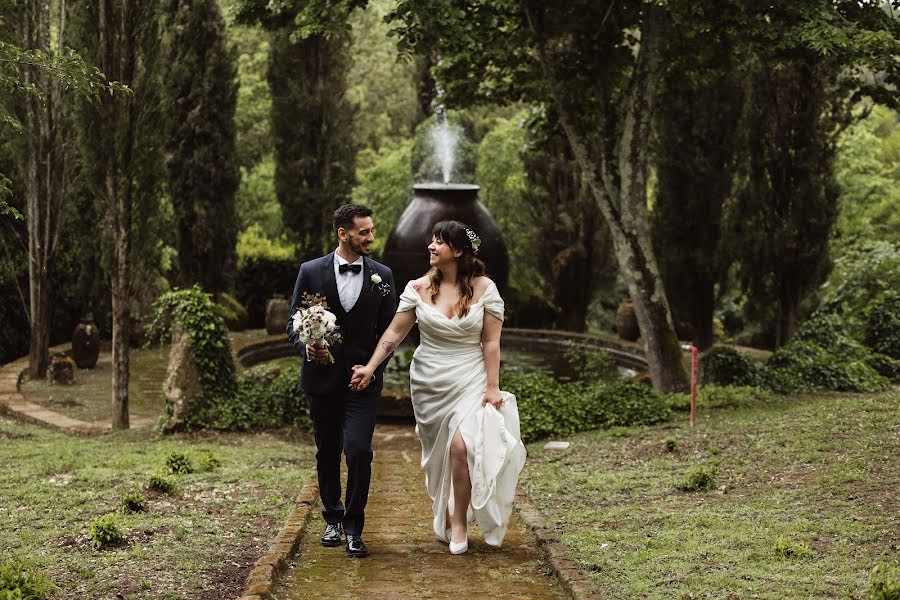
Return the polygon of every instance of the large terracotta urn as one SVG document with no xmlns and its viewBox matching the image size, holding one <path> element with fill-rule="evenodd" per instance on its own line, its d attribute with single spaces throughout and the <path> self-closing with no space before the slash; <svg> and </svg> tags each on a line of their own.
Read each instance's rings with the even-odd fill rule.
<svg viewBox="0 0 900 600">
<path fill-rule="evenodd" d="M 413 186 L 413 197 L 389 236 L 384 251 L 384 262 L 392 269 L 399 294 L 408 281 L 421 276 L 430 269 L 427 247 L 432 238 L 432 228 L 437 222 L 445 220 L 457 220 L 472 228 L 482 241 L 477 255 L 487 264 L 488 275 L 496 282 L 501 294 L 505 292 L 509 270 L 508 254 L 499 229 L 485 206 L 478 198 L 479 186 L 468 184 L 417 184 Z"/>
<path fill-rule="evenodd" d="M 265 329 L 269 335 L 285 334 L 287 322 L 291 312 L 290 302 L 282 294 L 275 294 L 267 302 L 266 306 L 265 321 Z"/>
<path fill-rule="evenodd" d="M 73 331 L 72 340 L 72 356 L 78 368 L 85 369 L 93 369 L 96 365 L 98 360 L 100 349 L 100 342 L 99 329 L 94 321 L 91 313 L 88 313 L 79 323 Z"/>
</svg>

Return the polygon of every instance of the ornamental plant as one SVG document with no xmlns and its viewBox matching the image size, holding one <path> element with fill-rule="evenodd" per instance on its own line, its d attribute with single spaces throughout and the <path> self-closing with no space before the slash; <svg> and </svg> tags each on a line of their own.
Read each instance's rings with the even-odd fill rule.
<svg viewBox="0 0 900 600">
<path fill-rule="evenodd" d="M 893 292 L 888 294 L 880 301 L 874 305 L 866 323 L 865 343 L 876 352 L 900 360 L 900 292 Z"/>
<path fill-rule="evenodd" d="M 124 539 L 121 520 L 119 516 L 113 513 L 110 513 L 96 518 L 92 520 L 89 526 L 88 536 L 91 540 L 91 545 L 93 549 L 97 550 L 109 545 L 117 543 Z"/>
<path fill-rule="evenodd" d="M 189 474 L 194 472 L 194 468 L 189 458 L 185 454 L 178 452 L 173 452 L 166 457 L 165 462 L 165 470 L 170 473 L 175 475 L 184 474 Z"/>
<path fill-rule="evenodd" d="M 723 386 L 755 386 L 758 382 L 758 369 L 753 360 L 731 347 L 725 346 L 714 346 L 700 356 L 699 365 L 703 384 L 713 384 Z"/>
<path fill-rule="evenodd" d="M 199 388 L 199 397 L 194 399 L 195 410 L 189 417 L 188 426 L 202 427 L 210 425 L 210 414 L 214 413 L 215 405 L 233 397 L 237 389 L 235 371 L 227 329 L 220 310 L 209 295 L 196 285 L 189 290 L 175 290 L 164 294 L 154 303 L 153 318 L 147 330 L 148 344 L 154 342 L 169 343 L 176 332 L 184 332 L 190 337 L 190 352 L 198 378 Z"/>
<path fill-rule="evenodd" d="M 50 597 L 52 593 L 59 589 L 49 578 L 32 565 L 18 558 L 14 558 L 0 562 L 0 598 L 13 600 L 44 600 Z"/>
</svg>

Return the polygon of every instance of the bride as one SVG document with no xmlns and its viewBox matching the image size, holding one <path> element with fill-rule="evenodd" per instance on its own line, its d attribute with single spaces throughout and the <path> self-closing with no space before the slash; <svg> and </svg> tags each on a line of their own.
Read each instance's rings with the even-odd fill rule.
<svg viewBox="0 0 900 600">
<path fill-rule="evenodd" d="M 517 479 L 525 461 L 525 449 L 521 441 L 516 397 L 499 389 L 500 337 L 505 306 L 493 281 L 485 276 L 485 264 L 476 256 L 480 240 L 472 230 L 456 220 L 436 223 L 429 249 L 431 270 L 422 277 L 408 283 L 401 296 L 397 313 L 366 366 L 355 366 L 350 388 L 361 390 L 372 381 L 374 371 L 399 345 L 418 321 L 421 339 L 410 367 L 410 386 L 416 422 L 416 433 L 422 445 L 422 464 L 428 493 L 433 502 L 434 530 L 439 539 L 449 544 L 451 554 L 462 554 L 468 550 L 467 523 L 476 520 L 487 544 L 500 547 L 511 515 Z"/>
</svg>

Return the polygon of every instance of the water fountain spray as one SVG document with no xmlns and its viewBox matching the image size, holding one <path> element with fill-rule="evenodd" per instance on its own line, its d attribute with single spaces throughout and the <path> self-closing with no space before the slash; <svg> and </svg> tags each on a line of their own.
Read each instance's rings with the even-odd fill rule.
<svg viewBox="0 0 900 600">
<path fill-rule="evenodd" d="M 431 131 L 431 135 L 436 157 L 441 166 L 444 184 L 449 184 L 455 159 L 456 148 L 459 140 L 459 133 L 457 129 L 449 124 L 446 117 L 446 107 L 442 104 L 438 104 L 435 110 L 436 121 Z M 440 90 L 438 94 L 440 97 Z"/>
</svg>

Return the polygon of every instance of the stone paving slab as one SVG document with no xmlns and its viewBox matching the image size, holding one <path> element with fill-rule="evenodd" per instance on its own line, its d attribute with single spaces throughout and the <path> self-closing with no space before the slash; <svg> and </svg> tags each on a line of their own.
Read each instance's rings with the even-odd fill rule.
<svg viewBox="0 0 900 600">
<path fill-rule="evenodd" d="M 432 532 L 431 501 L 426 492 L 419 464 L 420 446 L 410 426 L 378 425 L 373 442 L 375 455 L 364 536 L 371 553 L 367 559 L 349 559 L 343 547 L 324 548 L 318 542 L 323 526 L 317 504 L 300 541 L 300 549 L 294 566 L 282 576 L 274 594 L 278 600 L 347 599 L 435 599 L 453 596 L 517 600 L 553 600 L 567 597 L 541 556 L 533 538 L 517 517 L 511 523 L 502 548 L 493 548 L 484 543 L 476 525 L 470 525 L 470 550 L 461 556 L 450 556 L 447 546 L 436 540 Z"/>
</svg>

